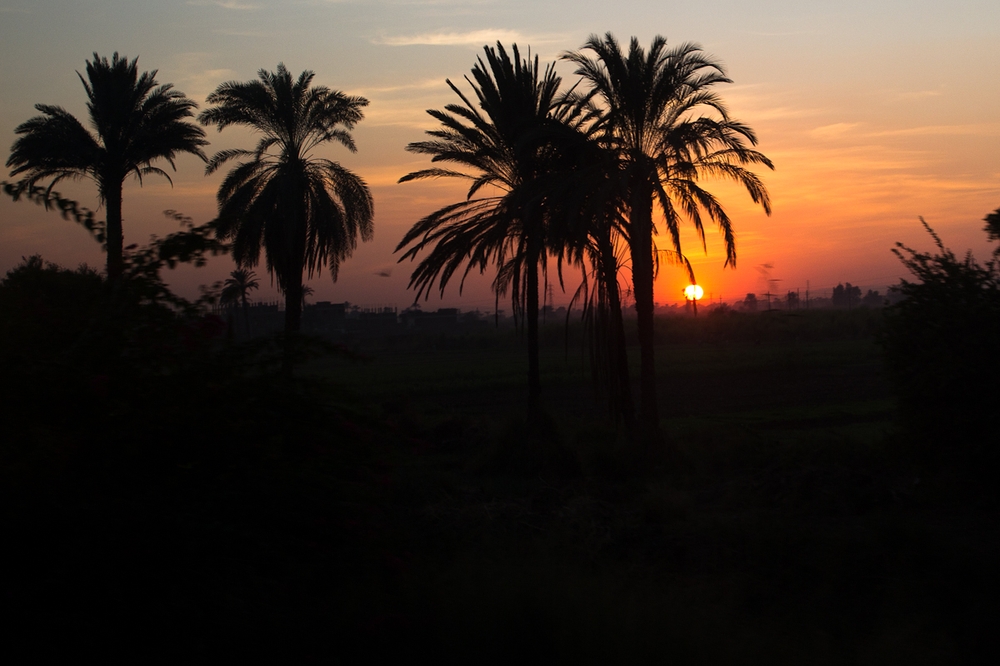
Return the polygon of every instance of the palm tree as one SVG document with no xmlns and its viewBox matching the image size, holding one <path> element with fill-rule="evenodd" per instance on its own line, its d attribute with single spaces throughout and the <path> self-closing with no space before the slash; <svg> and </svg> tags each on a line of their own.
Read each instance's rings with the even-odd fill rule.
<svg viewBox="0 0 1000 666">
<path fill-rule="evenodd" d="M 565 158 L 563 170 L 553 174 L 546 182 L 550 227 L 555 226 L 551 248 L 559 266 L 570 264 L 581 268 L 581 283 L 571 301 L 571 306 L 581 304 L 590 347 L 591 365 L 597 384 L 607 392 L 611 417 L 632 432 L 634 417 L 618 276 L 623 260 L 620 250 L 625 234 L 622 215 L 625 190 L 616 153 L 604 144 L 602 136 L 579 122 L 580 118 L 568 118 L 567 129 L 560 138 L 560 148 Z"/>
<path fill-rule="evenodd" d="M 213 173 L 229 160 L 242 159 L 227 175 L 219 188 L 217 230 L 221 237 L 233 240 L 234 260 L 243 268 L 255 267 L 263 249 L 267 267 L 286 296 L 285 332 L 293 335 L 301 329 L 303 272 L 311 278 L 326 265 L 335 281 L 340 263 L 354 252 L 359 235 L 364 242 L 373 238 L 373 198 L 364 180 L 336 162 L 314 156 L 311 151 L 325 143 L 336 142 L 356 153 L 356 147 L 349 131 L 363 118 L 363 108 L 369 101 L 321 86 L 311 86 L 315 73 L 306 70 L 295 80 L 282 63 L 275 72 L 258 71 L 258 80 L 222 83 L 206 100 L 212 106 L 198 115 L 201 122 L 222 129 L 235 124 L 248 127 L 262 135 L 254 150 L 233 149 L 220 151 L 208 162 L 207 173 Z"/>
<path fill-rule="evenodd" d="M 400 182 L 432 178 L 458 178 L 471 182 L 466 199 L 433 212 L 416 223 L 397 246 L 396 252 L 408 248 L 399 260 L 414 259 L 427 248 L 431 249 L 415 268 L 408 285 L 425 298 L 437 283 L 442 295 L 451 277 L 464 265 L 459 291 L 473 268 L 483 273 L 494 264 L 498 270 L 492 286 L 498 297 L 510 291 L 515 312 L 523 313 L 527 322 L 529 371 L 528 392 L 528 419 L 534 423 L 539 416 L 541 391 L 538 340 L 539 280 L 546 267 L 549 229 L 545 198 L 545 181 L 560 159 L 555 139 L 564 126 L 557 95 L 561 81 L 550 64 L 541 72 L 537 59 L 521 58 L 517 45 L 512 46 L 511 56 L 498 41 L 496 48 L 484 47 L 485 56 L 472 69 L 472 79 L 466 78 L 476 97 L 474 102 L 448 79 L 447 84 L 462 102 L 447 105 L 444 111 L 427 111 L 442 127 L 427 132 L 433 139 L 408 145 L 408 151 L 431 156 L 433 162 L 449 163 L 457 168 L 432 167 L 401 177 Z"/>
<path fill-rule="evenodd" d="M 241 304 L 244 315 L 246 333 L 249 338 L 250 332 L 248 296 L 249 291 L 258 289 L 259 285 L 255 272 L 241 268 L 231 271 L 229 278 L 225 280 L 220 300 L 223 305 L 230 305 Z"/>
<path fill-rule="evenodd" d="M 691 222 L 706 247 L 702 212 L 722 231 L 727 253 L 726 265 L 736 266 L 735 236 L 732 222 L 717 199 L 698 184 L 702 177 L 731 178 L 746 188 L 752 199 L 770 213 L 770 200 L 762 181 L 746 167 L 757 163 L 773 169 L 769 159 L 746 145 L 756 145 L 756 136 L 749 127 L 732 119 L 720 97 L 711 89 L 718 84 L 730 82 L 721 65 L 692 43 L 668 50 L 665 38 L 655 37 L 647 53 L 634 37 L 626 54 L 609 32 L 603 39 L 592 35 L 581 49 L 593 52 L 593 58 L 580 51 L 564 54 L 563 58 L 577 65 L 576 73 L 591 87 L 589 94 L 579 97 L 579 103 L 589 105 L 597 130 L 616 151 L 627 186 L 625 206 L 640 346 L 640 420 L 647 442 L 660 437 L 654 357 L 653 287 L 659 256 L 653 237 L 658 231 L 653 220 L 654 206 L 658 206 L 675 257 L 683 257 L 679 227 L 685 218 Z"/>
<path fill-rule="evenodd" d="M 122 192 L 125 179 L 132 174 L 141 182 L 144 175 L 155 174 L 170 178 L 164 170 L 152 165 L 157 159 L 164 159 L 176 170 L 174 160 L 179 153 L 191 153 L 205 159 L 201 147 L 207 145 L 203 129 L 185 120 L 198 105 L 168 84 L 159 85 L 156 80 L 157 71 L 138 73 L 137 59 L 130 60 L 115 53 L 110 62 L 94 53 L 94 61 L 87 61 L 86 78 L 78 73 L 87 95 L 91 131 L 62 107 L 39 104 L 34 107 L 42 113 L 15 128 L 18 135 L 6 164 L 12 175 L 24 174 L 18 189 L 25 190 L 50 177 L 49 192 L 62 179 L 90 178 L 97 183 L 99 196 L 107 211 L 105 238 L 108 278 L 115 282 L 123 272 Z"/>
</svg>

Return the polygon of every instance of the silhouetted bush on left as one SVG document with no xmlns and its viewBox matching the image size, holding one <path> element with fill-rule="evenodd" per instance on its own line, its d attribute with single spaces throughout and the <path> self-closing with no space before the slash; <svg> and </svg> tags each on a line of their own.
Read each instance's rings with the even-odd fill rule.
<svg viewBox="0 0 1000 666">
<path fill-rule="evenodd" d="M 340 473 L 355 441 L 336 435 L 352 427 L 334 407 L 325 385 L 282 372 L 285 349 L 281 338 L 262 338 L 240 345 L 230 341 L 224 320 L 205 312 L 210 294 L 191 302 L 173 293 L 160 275 L 164 268 L 182 263 L 198 264 L 225 250 L 208 225 L 198 226 L 172 212 L 183 228 L 144 247 L 127 249 L 124 275 L 115 283 L 89 267 L 66 269 L 31 256 L 0 279 L 0 523 L 8 544 L 8 570 L 18 574 L 4 581 L 4 603 L 19 609 L 18 625 L 8 627 L 13 634 L 26 636 L 44 626 L 61 638 L 37 650 L 127 649 L 131 641 L 156 642 L 155 632 L 180 627 L 187 645 L 204 654 L 214 635 L 231 637 L 247 626 L 249 609 L 228 608 L 208 618 L 192 612 L 192 608 L 225 605 L 224 582 L 234 561 L 242 561 L 236 588 L 257 591 L 256 579 L 243 570 L 260 570 L 274 551 L 299 558 L 298 546 L 260 545 L 260 540 L 297 538 L 282 526 L 289 516 L 305 516 L 317 495 L 336 492 L 338 484 L 322 485 L 301 476 Z M 299 339 L 294 350 L 302 356 L 328 351 L 322 343 Z M 262 623 L 279 632 L 285 619 L 270 617 Z M 305 593 L 297 589 L 288 592 L 289 599 Z M 287 614 L 291 601 L 277 603 Z"/>
</svg>

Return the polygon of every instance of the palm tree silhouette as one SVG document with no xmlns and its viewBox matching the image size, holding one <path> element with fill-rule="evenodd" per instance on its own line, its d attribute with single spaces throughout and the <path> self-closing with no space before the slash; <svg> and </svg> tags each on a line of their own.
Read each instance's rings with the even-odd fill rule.
<svg viewBox="0 0 1000 666">
<path fill-rule="evenodd" d="M 198 115 L 201 122 L 222 129 L 235 124 L 251 128 L 262 136 L 254 150 L 233 149 L 220 151 L 208 162 L 207 173 L 213 173 L 229 160 L 242 159 L 227 175 L 219 188 L 217 229 L 221 237 L 233 240 L 234 259 L 241 267 L 250 268 L 257 264 L 263 249 L 267 267 L 286 296 L 285 333 L 293 334 L 301 329 L 303 272 L 311 278 L 326 265 L 335 281 L 340 263 L 354 252 L 359 235 L 364 242 L 373 237 L 373 198 L 364 180 L 338 163 L 311 155 L 314 148 L 333 141 L 356 153 L 356 147 L 349 132 L 363 117 L 362 109 L 369 101 L 321 86 L 311 86 L 315 73 L 306 70 L 295 80 L 282 63 L 275 72 L 260 70 L 256 81 L 222 83 L 206 100 L 212 106 Z"/>
<path fill-rule="evenodd" d="M 241 304 L 244 315 L 246 334 L 250 335 L 248 295 L 250 291 L 258 289 L 259 285 L 254 272 L 249 270 L 241 268 L 231 271 L 229 278 L 225 280 L 220 300 L 223 305 L 230 305 Z"/>
<path fill-rule="evenodd" d="M 62 107 L 39 104 L 34 107 L 41 113 L 18 126 L 14 131 L 18 135 L 6 164 L 12 175 L 25 174 L 18 186 L 23 191 L 50 177 L 49 192 L 62 179 L 91 178 L 97 183 L 99 196 L 107 211 L 105 237 L 108 279 L 115 282 L 123 272 L 122 193 L 124 180 L 132 174 L 141 182 L 144 175 L 155 174 L 170 178 L 164 170 L 152 165 L 157 159 L 164 159 L 176 170 L 174 160 L 179 153 L 191 153 L 205 159 L 201 147 L 207 145 L 203 129 L 185 120 L 198 105 L 168 84 L 159 85 L 156 80 L 157 71 L 138 73 L 136 58 L 131 61 L 115 52 L 110 61 L 95 53 L 92 61 L 87 61 L 86 78 L 78 73 L 87 95 L 91 132 L 76 118 Z"/>
<path fill-rule="evenodd" d="M 304 285 L 301 290 L 302 297 L 301 301 L 302 303 L 302 307 L 305 308 L 307 304 L 307 297 L 314 295 L 314 289 L 309 285 Z"/>
<path fill-rule="evenodd" d="M 599 131 L 606 135 L 606 143 L 615 147 L 627 185 L 627 228 L 640 346 L 640 421 L 648 442 L 660 437 L 654 357 L 653 285 L 660 258 L 653 236 L 658 232 L 652 218 L 654 205 L 658 206 L 676 258 L 683 258 L 679 230 L 684 217 L 692 223 L 705 246 L 703 211 L 719 228 L 724 236 L 728 265 L 736 266 L 735 237 L 732 222 L 717 199 L 699 185 L 699 179 L 708 176 L 733 179 L 747 190 L 753 200 L 770 213 L 770 200 L 762 181 L 745 166 L 759 163 L 773 169 L 770 160 L 746 144 L 756 145 L 756 136 L 749 127 L 730 118 L 722 100 L 712 89 L 714 85 L 730 82 L 721 65 L 692 43 L 669 49 L 664 38 L 656 36 L 647 53 L 633 37 L 626 54 L 610 32 L 602 39 L 593 34 L 579 51 L 562 55 L 577 66 L 576 72 L 590 87 L 589 94 L 577 96 L 580 105 L 587 105 Z M 593 58 L 581 51 L 592 51 Z"/>
<path fill-rule="evenodd" d="M 551 242 L 546 207 L 546 179 L 560 160 L 555 139 L 565 126 L 557 96 L 561 81 L 550 64 L 541 72 L 538 59 L 522 58 L 515 44 L 510 55 L 499 41 L 495 48 L 484 47 L 485 61 L 480 57 L 467 80 L 475 95 L 475 102 L 448 79 L 447 84 L 462 102 L 447 105 L 444 111 L 427 111 L 442 127 L 427 132 L 433 139 L 409 144 L 407 151 L 431 156 L 433 162 L 446 162 L 458 169 L 435 167 L 406 174 L 399 182 L 431 178 L 457 178 L 471 181 L 466 200 L 443 207 L 420 220 L 408 231 L 395 250 L 408 248 L 399 260 L 414 259 L 427 248 L 431 248 L 412 273 L 409 286 L 417 290 L 417 299 L 430 293 L 436 282 L 442 295 L 450 278 L 465 264 L 458 291 L 473 268 L 482 273 L 493 264 L 498 270 L 492 285 L 498 296 L 510 290 L 515 313 L 523 313 L 527 324 L 529 369 L 528 418 L 533 422 L 539 417 L 541 388 L 538 341 L 539 279 L 546 269 L 547 249 Z"/>
<path fill-rule="evenodd" d="M 634 418 L 618 277 L 622 259 L 620 249 L 624 237 L 622 212 L 625 190 L 616 153 L 605 144 L 605 137 L 594 131 L 596 124 L 587 125 L 573 105 L 574 97 L 572 92 L 564 97 L 558 118 L 564 122 L 559 133 L 552 133 L 553 145 L 561 155 L 561 162 L 541 179 L 545 189 L 550 251 L 554 256 L 561 275 L 564 263 L 581 267 L 582 281 L 571 301 L 571 306 L 581 303 L 590 344 L 591 365 L 596 381 L 608 394 L 610 411 L 614 419 L 631 431 Z"/>
</svg>

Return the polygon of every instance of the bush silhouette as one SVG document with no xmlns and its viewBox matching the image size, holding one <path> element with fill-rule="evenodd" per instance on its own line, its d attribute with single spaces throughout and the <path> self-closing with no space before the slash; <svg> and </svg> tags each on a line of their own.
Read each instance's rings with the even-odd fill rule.
<svg viewBox="0 0 1000 666">
<path fill-rule="evenodd" d="M 890 371 L 897 385 L 904 420 L 915 437 L 927 444 L 933 454 L 952 461 L 994 467 L 998 459 L 994 437 L 985 434 L 994 430 L 991 422 L 997 399 L 997 378 L 1000 373 L 1000 265 L 995 259 L 980 265 L 969 252 L 961 259 L 945 247 L 932 229 L 921 220 L 937 246 L 937 253 L 918 252 L 899 243 L 895 252 L 917 280 L 904 280 L 898 288 L 905 299 L 886 310 L 887 322 L 882 340 Z"/>
</svg>

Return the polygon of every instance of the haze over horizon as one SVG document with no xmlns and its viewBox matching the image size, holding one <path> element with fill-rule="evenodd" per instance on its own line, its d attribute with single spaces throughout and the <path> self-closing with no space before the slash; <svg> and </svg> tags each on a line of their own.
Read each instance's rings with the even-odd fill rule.
<svg viewBox="0 0 1000 666">
<path fill-rule="evenodd" d="M 645 47 L 659 33 L 672 45 L 694 40 L 725 65 L 734 84 L 718 88 L 733 114 L 758 132 L 760 150 L 775 162 L 776 172 L 759 171 L 770 191 L 775 213 L 768 219 L 744 194 L 729 184 L 713 185 L 736 224 L 739 268 L 724 271 L 722 240 L 709 231 L 706 255 L 691 229 L 685 229 L 684 247 L 707 294 L 730 301 L 768 288 L 760 268 L 766 264 L 779 292 L 809 286 L 818 296 L 842 281 L 880 290 L 906 273 L 890 251 L 897 240 L 921 249 L 932 247 L 917 218 L 922 215 L 956 253 L 989 254 L 981 219 L 1000 204 L 1000 5 L 978 0 L 957 1 L 947 7 L 933 2 L 796 2 L 773 0 L 764 3 L 550 2 L 471 0 L 306 0 L 294 3 L 232 0 L 102 1 L 68 4 L 6 0 L 0 8 L 0 53 L 9 65 L 0 72 L 0 132 L 6 160 L 16 126 L 35 115 L 34 103 L 61 105 L 84 121 L 85 95 L 77 75 L 94 52 L 138 57 L 140 70 L 157 70 L 159 83 L 171 83 L 200 104 L 220 82 L 251 79 L 283 62 L 294 75 L 308 68 L 316 73 L 315 83 L 370 99 L 365 118 L 354 131 L 358 154 L 328 146 L 319 153 L 342 163 L 367 180 L 375 197 L 375 241 L 360 245 L 333 284 L 326 272 L 310 281 L 316 299 L 404 307 L 414 301 L 406 286 L 412 264 L 397 264 L 393 249 L 408 228 L 425 213 L 465 196 L 461 185 L 444 182 L 396 183 L 405 174 L 429 163 L 404 149 L 436 124 L 424 111 L 456 101 L 444 79 L 461 83 L 485 45 L 516 43 L 545 62 L 580 47 L 589 34 L 611 32 L 624 44 L 635 35 Z M 126 244 L 145 242 L 150 234 L 166 235 L 177 227 L 161 213 L 172 208 L 203 222 L 215 217 L 215 192 L 222 174 L 205 177 L 199 159 L 183 156 L 171 184 L 159 177 L 126 184 L 124 207 Z M 0 199 L 0 271 L 7 271 L 32 253 L 65 266 L 104 265 L 100 249 L 83 230 L 40 207 Z M 470 282 L 460 297 L 457 282 L 425 305 L 493 309 L 488 276 Z M 169 278 L 185 295 L 226 276 L 234 266 L 225 256 L 198 270 L 183 268 Z M 659 302 L 678 302 L 687 279 L 681 270 L 665 265 L 656 283 Z M 209 151 L 251 145 L 247 132 L 209 130 Z M 56 187 L 65 195 L 97 208 L 94 184 L 80 181 Z M 555 303 L 564 304 L 577 286 L 574 271 L 567 271 L 566 295 L 555 289 Z M 575 80 L 570 65 L 558 64 L 566 85 Z M 255 298 L 277 298 L 276 290 L 264 288 Z M 263 286 L 270 282 L 262 264 L 256 270 Z"/>
</svg>

